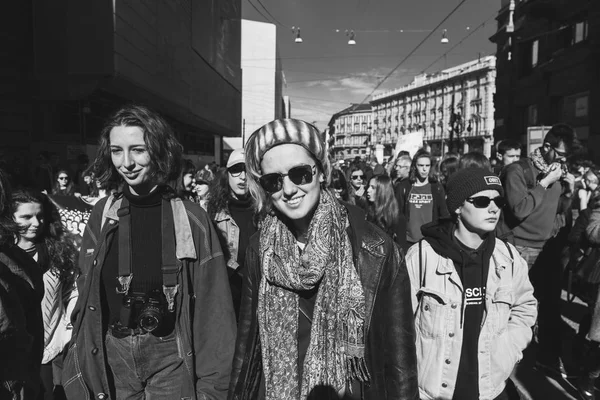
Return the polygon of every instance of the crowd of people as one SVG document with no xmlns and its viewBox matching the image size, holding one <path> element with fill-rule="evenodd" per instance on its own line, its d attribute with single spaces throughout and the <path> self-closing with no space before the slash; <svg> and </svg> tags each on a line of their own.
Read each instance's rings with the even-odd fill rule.
<svg viewBox="0 0 600 400">
<path fill-rule="evenodd" d="M 121 399 L 345 399 L 472 399 L 513 400 L 521 396 L 509 376 L 534 338 L 536 343 L 536 369 L 563 378 L 560 302 L 565 272 L 587 296 L 590 314 L 581 323 L 577 350 L 580 355 L 578 387 L 582 399 L 594 399 L 594 382 L 600 374 L 600 304 L 597 300 L 600 277 L 600 170 L 590 162 L 578 157 L 578 142 L 572 127 L 558 123 L 547 133 L 542 146 L 521 159 L 521 143 L 506 140 L 497 145 L 497 158 L 492 161 L 480 153 L 450 154 L 439 160 L 425 149 L 397 154 L 386 163 L 331 160 L 317 128 L 301 120 L 283 119 L 270 122 L 249 136 L 244 148 L 233 151 L 222 169 L 208 163 L 199 168 L 187 159 L 168 122 L 145 106 L 129 105 L 114 113 L 101 130 L 98 154 L 92 163 L 83 156 L 73 177 L 65 169 L 52 169 L 41 154 L 34 187 L 11 189 L 10 176 L 0 169 L 0 399 L 38 400 Z M 73 196 L 93 206 L 88 220 L 78 222 L 74 233 L 62 217 L 59 196 Z"/>
</svg>

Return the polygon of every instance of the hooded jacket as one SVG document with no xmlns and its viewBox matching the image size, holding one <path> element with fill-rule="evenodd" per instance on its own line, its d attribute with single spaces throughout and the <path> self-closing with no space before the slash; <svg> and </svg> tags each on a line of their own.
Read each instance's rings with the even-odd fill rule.
<svg viewBox="0 0 600 400">
<path fill-rule="evenodd" d="M 407 266 L 411 282 L 412 303 L 415 319 L 420 399 L 453 399 L 463 352 L 465 307 L 465 292 L 463 283 L 455 261 L 464 261 L 455 243 L 451 243 L 452 222 L 442 221 L 438 224 L 429 224 L 422 229 L 426 239 L 412 246 L 407 253 Z M 491 236 L 483 249 L 482 256 L 488 257 L 489 267 L 485 283 L 484 308 L 477 342 L 478 356 L 477 363 L 479 399 L 495 399 L 505 389 L 505 383 L 532 337 L 531 329 L 537 317 L 537 303 L 533 295 L 533 288 L 529 280 L 527 264 L 513 246 Z"/>
</svg>

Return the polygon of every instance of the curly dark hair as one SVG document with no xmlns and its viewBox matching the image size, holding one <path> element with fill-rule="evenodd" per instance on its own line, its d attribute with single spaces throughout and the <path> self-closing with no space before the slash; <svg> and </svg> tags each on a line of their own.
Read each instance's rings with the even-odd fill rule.
<svg viewBox="0 0 600 400">
<path fill-rule="evenodd" d="M 19 232 L 19 227 L 13 218 L 13 209 L 11 197 L 12 192 L 7 174 L 0 168 L 0 246 L 2 246 L 13 241 Z"/>
<path fill-rule="evenodd" d="M 39 237 L 38 245 L 43 245 L 48 255 L 49 265 L 49 269 L 57 272 L 62 283 L 68 286 L 74 284 L 75 280 L 79 274 L 79 269 L 77 266 L 77 260 L 78 252 L 76 248 L 71 234 L 66 231 L 61 221 L 59 213 L 57 208 L 47 196 L 37 191 L 25 189 L 21 189 L 13 192 L 12 197 L 12 207 L 16 211 L 21 204 L 34 203 L 40 204 L 43 216 L 43 227 Z"/>
<path fill-rule="evenodd" d="M 176 138 L 170 125 L 157 113 L 144 106 L 134 104 L 122 107 L 107 120 L 101 132 L 98 152 L 93 164 L 93 170 L 97 178 L 102 184 L 113 183 L 119 186 L 124 181 L 113 165 L 111 157 L 110 140 L 110 132 L 117 126 L 137 127 L 142 130 L 144 139 L 150 158 L 150 175 L 156 184 L 169 184 L 173 187 L 173 182 L 177 179 L 181 166 L 183 147 Z"/>
</svg>

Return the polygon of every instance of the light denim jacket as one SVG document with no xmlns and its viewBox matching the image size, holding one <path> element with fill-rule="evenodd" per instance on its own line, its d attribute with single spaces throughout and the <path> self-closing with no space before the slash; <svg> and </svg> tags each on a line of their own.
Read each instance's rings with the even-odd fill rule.
<svg viewBox="0 0 600 400">
<path fill-rule="evenodd" d="M 240 267 L 237 261 L 238 255 L 240 230 L 235 221 L 232 217 L 227 209 L 224 209 L 215 214 L 214 221 L 219 231 L 222 240 L 221 244 L 223 248 L 227 262 L 227 267 L 235 271 Z"/>
<path fill-rule="evenodd" d="M 411 282 L 411 290 L 415 319 L 420 399 L 452 399 L 457 378 L 464 332 L 461 327 L 461 312 L 464 313 L 462 283 L 451 259 L 438 255 L 426 241 L 422 241 L 422 249 L 420 253 L 418 243 L 412 246 L 407 253 L 407 266 Z M 537 315 L 537 302 L 533 295 L 533 288 L 529 280 L 527 264 L 514 247 L 509 244 L 512 256 L 504 242 L 496 238 L 495 248 L 491 257 L 486 288 L 485 309 L 479 341 L 479 385 L 480 399 L 493 399 L 501 393 L 514 367 L 522 359 L 522 352 L 531 341 L 532 331 Z"/>
</svg>

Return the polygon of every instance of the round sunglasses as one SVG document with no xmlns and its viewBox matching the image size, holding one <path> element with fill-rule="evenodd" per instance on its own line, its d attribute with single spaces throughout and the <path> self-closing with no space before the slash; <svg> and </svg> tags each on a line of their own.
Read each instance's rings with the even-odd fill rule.
<svg viewBox="0 0 600 400">
<path fill-rule="evenodd" d="M 506 201 L 504 197 L 500 196 L 493 198 L 488 197 L 484 196 L 477 196 L 475 197 L 471 197 L 466 199 L 466 201 L 474 205 L 475 208 L 486 208 L 490 205 L 492 201 L 495 203 L 498 208 L 502 208 L 506 205 Z"/>
<path fill-rule="evenodd" d="M 289 177 L 290 181 L 296 185 L 302 185 L 311 183 L 313 181 L 313 177 L 316 172 L 316 165 L 302 165 L 290 168 L 286 174 L 276 173 L 265 174 L 259 178 L 259 183 L 264 190 L 269 193 L 276 193 L 283 189 L 283 181 L 285 176 Z"/>
</svg>

